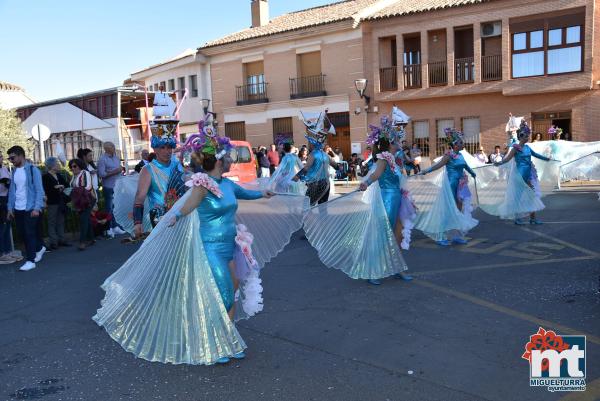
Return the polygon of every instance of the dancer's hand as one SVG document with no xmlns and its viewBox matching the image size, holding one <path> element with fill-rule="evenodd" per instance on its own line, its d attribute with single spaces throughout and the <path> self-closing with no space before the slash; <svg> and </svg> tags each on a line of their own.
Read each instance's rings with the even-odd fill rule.
<svg viewBox="0 0 600 401">
<path fill-rule="evenodd" d="M 365 181 L 364 181 L 360 183 L 359 188 L 360 191 L 364 191 L 367 190 L 368 186 L 367 182 Z"/>
<path fill-rule="evenodd" d="M 177 221 L 177 216 L 175 215 L 170 215 L 167 222 L 168 227 L 174 227 Z"/>
<path fill-rule="evenodd" d="M 263 190 L 263 197 L 268 199 L 276 195 L 275 194 L 275 193 L 269 190 L 265 190 L 264 192 Z"/>
<path fill-rule="evenodd" d="M 299 181 L 299 177 L 297 175 L 293 177 L 292 178 L 291 180 L 295 182 Z"/>
</svg>

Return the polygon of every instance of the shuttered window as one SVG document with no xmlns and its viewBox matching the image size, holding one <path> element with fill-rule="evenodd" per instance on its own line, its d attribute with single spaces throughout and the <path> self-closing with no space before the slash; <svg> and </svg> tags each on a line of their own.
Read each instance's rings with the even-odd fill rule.
<svg viewBox="0 0 600 401">
<path fill-rule="evenodd" d="M 282 118 L 273 118 L 273 143 L 279 145 L 280 143 L 292 141 L 293 143 L 293 122 L 292 117 L 286 117 Z"/>
<path fill-rule="evenodd" d="M 232 140 L 246 141 L 245 125 L 245 122 L 235 122 L 225 123 L 225 135 Z"/>
<path fill-rule="evenodd" d="M 444 154 L 448 148 L 445 131 L 446 128 L 454 128 L 454 119 L 441 119 L 436 121 L 436 130 L 437 134 L 436 145 L 436 155 L 440 156 Z"/>
<path fill-rule="evenodd" d="M 479 117 L 463 117 L 462 120 L 462 130 L 464 134 L 465 149 L 471 154 L 475 154 L 479 148 L 480 142 L 480 121 Z"/>
<path fill-rule="evenodd" d="M 422 156 L 427 157 L 429 156 L 429 121 L 414 121 L 413 123 L 414 143 L 416 143 L 420 149 Z"/>
</svg>

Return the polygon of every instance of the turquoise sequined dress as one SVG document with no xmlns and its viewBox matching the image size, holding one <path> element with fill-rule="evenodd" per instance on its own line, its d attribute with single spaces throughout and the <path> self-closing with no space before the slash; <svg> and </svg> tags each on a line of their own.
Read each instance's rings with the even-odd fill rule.
<svg viewBox="0 0 600 401">
<path fill-rule="evenodd" d="M 525 182 L 529 184 L 531 182 L 533 169 L 534 169 L 531 157 L 532 156 L 545 161 L 549 161 L 550 159 L 535 152 L 526 144 L 522 147 L 519 147 L 517 143 L 517 145 L 512 145 L 516 156 L 514 156 L 519 173 Z"/>
<path fill-rule="evenodd" d="M 433 173 L 431 179 L 427 181 L 414 181 L 409 187 L 412 193 L 416 194 L 420 198 L 419 193 L 423 193 L 423 200 L 417 203 L 419 210 L 415 227 L 435 241 L 448 240 L 465 235 L 470 230 L 477 225 L 478 221 L 471 216 L 472 209 L 471 196 L 466 179 L 462 182 L 465 170 L 472 173 L 471 169 L 467 164 L 462 154 L 456 154 L 450 151 L 448 164 L 439 172 Z M 458 210 L 457 200 L 462 201 L 462 210 Z"/>
<path fill-rule="evenodd" d="M 306 194 L 310 199 L 310 204 L 313 205 L 323 203 L 327 201 L 329 197 L 330 184 L 329 181 L 329 174 L 330 158 L 322 149 L 315 149 L 312 153 L 314 159 L 313 163 L 307 172 L 302 175 L 301 179 L 308 184 L 308 188 Z"/>
<path fill-rule="evenodd" d="M 402 195 L 400 185 L 400 177 L 393 172 L 387 163 L 384 171 L 379 178 L 378 181 L 385 210 L 387 215 L 390 226 L 393 230 L 395 228 L 402 200 Z"/>
<path fill-rule="evenodd" d="M 232 307 L 234 300 L 234 289 L 228 263 L 234 259 L 236 228 L 235 216 L 238 206 L 238 199 L 252 200 L 262 198 L 262 193 L 258 191 L 251 191 L 243 188 L 226 178 L 216 180 L 222 193 L 221 199 L 209 191 L 196 210 L 200 220 L 200 234 L 207 257 L 226 309 L 228 310 Z"/>
<path fill-rule="evenodd" d="M 301 227 L 308 200 L 302 196 L 284 196 L 238 203 L 238 199 L 255 199 L 261 197 L 262 193 L 243 189 L 226 178 L 217 181 L 221 198 L 209 191 L 197 211 L 181 217 L 173 227 L 169 225 L 194 191 L 189 191 L 169 210 L 135 253 L 101 285 L 106 294 L 94 319 L 124 349 L 145 360 L 177 364 L 213 364 L 221 357 L 230 357 L 244 350 L 246 345 L 227 313 L 234 299 L 233 288 L 228 263 L 235 259 L 236 277 L 240 280 L 239 297 L 236 301 L 236 320 L 251 317 L 262 310 L 262 290 L 257 270 L 278 254 L 289 241 L 292 233 Z M 240 238 L 242 244 L 248 241 L 247 232 L 253 235 L 252 250 L 256 264 L 250 264 L 236 238 L 245 231 L 241 224 L 247 226 L 246 239 Z M 200 173 L 188 181 L 189 186 L 215 183 L 213 179 Z"/>
<path fill-rule="evenodd" d="M 147 194 L 149 202 L 151 208 L 164 205 L 164 196 L 168 190 L 169 178 L 171 177 L 174 170 L 178 170 L 183 173 L 182 165 L 176 160 L 171 160 L 168 165 L 162 164 L 155 159 L 150 163 L 151 165 L 144 166 L 150 174 L 151 178 L 151 184 Z"/>
<path fill-rule="evenodd" d="M 156 226 L 159 220 L 167 211 L 165 206 L 167 195 L 173 189 L 179 198 L 186 190 L 183 179 L 183 168 L 180 162 L 174 156 L 167 165 L 161 163 L 155 159 L 150 163 L 144 167 L 150 174 L 151 178 L 151 184 L 147 192 L 147 196 L 149 207 L 148 213 L 149 213 L 152 226 Z"/>
<path fill-rule="evenodd" d="M 467 170 L 470 174 L 474 174 L 473 170 L 468 166 L 462 154 L 458 153 L 458 154 L 451 153 L 450 158 L 446 166 L 446 170 L 450 184 L 451 190 L 456 199 L 460 196 L 458 195 L 460 181 L 464 175 L 464 170 Z"/>
</svg>

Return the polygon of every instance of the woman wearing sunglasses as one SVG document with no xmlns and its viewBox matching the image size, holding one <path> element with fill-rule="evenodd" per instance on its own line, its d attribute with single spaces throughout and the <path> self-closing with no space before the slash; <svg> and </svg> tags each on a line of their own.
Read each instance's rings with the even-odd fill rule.
<svg viewBox="0 0 600 401">
<path fill-rule="evenodd" d="M 90 218 L 92 209 L 96 201 L 91 174 L 85 168 L 85 164 L 79 159 L 72 159 L 69 163 L 69 167 L 73 173 L 73 177 L 70 184 L 72 189 L 71 194 L 73 209 L 78 212 L 80 220 L 80 239 L 78 249 L 83 251 L 88 246 L 94 243 L 93 231 Z"/>
</svg>

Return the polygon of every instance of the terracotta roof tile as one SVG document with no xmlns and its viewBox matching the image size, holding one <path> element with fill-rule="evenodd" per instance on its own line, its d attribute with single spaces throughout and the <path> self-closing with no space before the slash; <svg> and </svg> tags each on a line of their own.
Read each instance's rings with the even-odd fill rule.
<svg viewBox="0 0 600 401">
<path fill-rule="evenodd" d="M 347 0 L 326 5 L 284 14 L 274 18 L 266 25 L 242 30 L 204 44 L 202 48 L 207 48 L 246 40 L 335 22 L 354 19 L 356 25 L 362 20 L 370 20 L 411 14 L 482 3 L 492 0 Z"/>
<path fill-rule="evenodd" d="M 281 15 L 274 18 L 266 25 L 258 27 L 245 29 L 212 41 L 207 42 L 203 47 L 211 47 L 275 34 L 320 25 L 351 19 L 354 14 L 369 6 L 378 2 L 380 0 L 348 0 L 340 2 L 318 7 L 302 10 Z"/>
<path fill-rule="evenodd" d="M 23 91 L 23 89 L 22 88 L 18 86 L 4 81 L 0 81 L 0 90 L 5 91 Z"/>
<path fill-rule="evenodd" d="M 378 12 L 371 15 L 364 19 L 378 19 L 412 14 L 449 8 L 478 4 L 489 1 L 491 0 L 423 0 L 419 1 L 411 0 L 400 0 Z"/>
</svg>

